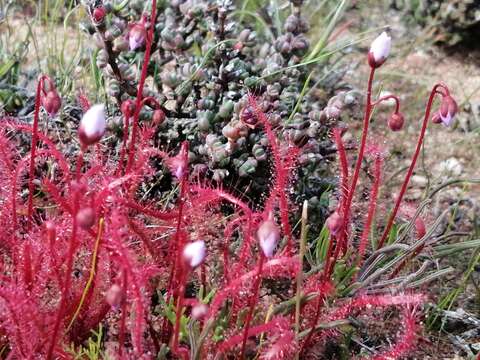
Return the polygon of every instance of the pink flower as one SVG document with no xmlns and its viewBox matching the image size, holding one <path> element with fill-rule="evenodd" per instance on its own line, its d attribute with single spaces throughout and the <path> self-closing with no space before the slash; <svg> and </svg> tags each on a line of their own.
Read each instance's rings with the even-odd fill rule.
<svg viewBox="0 0 480 360">
<path fill-rule="evenodd" d="M 183 259 L 185 264 L 192 269 L 193 269 L 200 265 L 204 260 L 206 256 L 206 247 L 204 241 L 199 240 L 194 242 L 193 242 L 186 245 L 183 250 Z"/>
<path fill-rule="evenodd" d="M 342 216 L 336 211 L 335 211 L 328 217 L 325 223 L 325 224 L 327 228 L 330 232 L 330 234 L 334 236 L 338 234 L 341 229 L 342 229 L 344 221 Z"/>
<path fill-rule="evenodd" d="M 132 26 L 129 32 L 129 47 L 131 51 L 133 51 L 141 47 L 145 44 L 146 36 L 146 30 L 144 25 L 140 23 L 137 23 Z"/>
<path fill-rule="evenodd" d="M 372 43 L 368 55 L 368 59 L 369 65 L 373 68 L 377 68 L 381 66 L 385 61 L 388 57 L 391 49 L 391 38 L 386 32 L 382 32 L 382 34 L 377 37 Z"/>
<path fill-rule="evenodd" d="M 458 107 L 456 101 L 449 95 L 445 95 L 442 99 L 441 105 L 438 114 L 442 123 L 446 126 L 450 126 L 453 122 L 455 116 L 458 110 Z"/>
<path fill-rule="evenodd" d="M 280 231 L 276 223 L 273 220 L 269 219 L 262 223 L 259 227 L 257 231 L 257 237 L 259 241 L 260 246 L 264 255 L 268 258 L 272 257 L 275 249 L 280 238 Z"/>
<path fill-rule="evenodd" d="M 83 116 L 80 122 L 79 129 L 79 137 L 82 144 L 84 146 L 92 145 L 100 140 L 104 134 L 106 130 L 106 124 L 105 113 L 103 104 L 98 104 L 91 107 Z"/>
</svg>

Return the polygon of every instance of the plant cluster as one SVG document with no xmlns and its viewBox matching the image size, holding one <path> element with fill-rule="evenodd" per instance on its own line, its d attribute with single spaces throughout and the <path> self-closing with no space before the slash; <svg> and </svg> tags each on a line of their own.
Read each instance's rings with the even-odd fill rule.
<svg viewBox="0 0 480 360">
<path fill-rule="evenodd" d="M 109 119 L 103 104 L 91 105 L 85 96 L 81 97 L 84 113 L 78 127 L 78 151 L 73 155 L 63 153 L 52 133 L 40 131 L 41 108 L 52 118 L 61 106 L 61 98 L 51 80 L 45 75 L 38 80 L 33 127 L 12 118 L 4 118 L 0 127 L 0 221 L 5 231 L 0 235 L 1 251 L 0 313 L 1 351 L 9 358 L 73 358 L 72 353 L 88 354 L 102 348 L 106 358 L 148 359 L 165 356 L 183 359 L 209 359 L 234 356 L 241 358 L 286 359 L 314 357 L 327 342 L 342 335 L 341 326 L 355 326 L 354 318 L 362 314 L 373 317 L 378 310 L 394 307 L 401 308 L 397 341 L 369 356 L 375 359 L 400 358 L 414 347 L 419 326 L 416 315 L 426 296 L 410 290 L 446 272 L 432 271 L 427 261 L 412 274 L 404 271 L 427 247 L 431 252 L 441 239 L 433 236 L 437 223 L 428 228 L 420 216 L 424 205 L 411 215 L 404 229 L 391 235 L 429 123 L 451 124 L 458 108 L 445 84 L 436 84 L 431 91 L 415 152 L 395 204 L 385 225 L 382 238 L 371 247 L 369 239 L 376 212 L 378 191 L 381 184 L 384 150 L 367 139 L 373 107 L 391 98 L 397 103 L 387 123 L 393 131 L 400 131 L 405 120 L 397 97 L 393 94 L 372 101 L 372 88 L 376 69 L 386 61 L 390 50 L 390 38 L 385 32 L 373 42 L 367 58 L 370 68 L 362 135 L 352 175 L 342 136 L 345 129 L 335 128 L 332 133 L 339 158 L 341 177 L 337 209 L 330 215 L 317 242 L 311 247 L 306 243 L 310 206 L 304 201 L 300 237 L 294 233 L 289 215 L 293 206 L 287 190 L 302 156 L 301 144 L 285 141 L 273 110 L 263 108 L 264 96 L 257 91 L 247 94 L 245 107 L 262 137 L 272 164 L 262 207 L 243 200 L 204 174 L 196 174 L 188 138 L 180 143 L 174 154 L 159 150 L 157 134 L 162 131 L 166 113 L 161 101 L 144 90 L 155 38 L 155 21 L 145 29 L 145 49 L 135 98 L 122 100 L 123 135 L 117 157 L 106 137 Z M 162 162 L 176 184 L 166 208 L 140 193 L 139 188 L 156 177 L 156 163 Z M 358 215 L 354 203 L 362 165 L 365 159 L 373 170 L 370 200 L 360 235 L 352 227 Z M 31 150 L 26 155 L 17 149 L 18 133 L 31 135 Z M 152 109 L 152 120 L 140 122 L 141 110 L 146 107 Z M 156 19 L 156 0 L 144 23 Z M 92 17 L 101 20 L 104 15 L 101 7 L 92 9 Z M 329 112 L 339 108 L 342 95 L 328 105 Z M 435 97 L 441 97 L 440 109 L 432 114 Z M 98 327 L 97 342 L 88 338 Z M 408 242 L 414 228 L 414 243 Z M 80 349 L 88 340 L 89 350 Z"/>
<path fill-rule="evenodd" d="M 328 38 L 322 39 L 313 50 L 306 36 L 309 25 L 302 11 L 303 1 L 292 1 L 289 8 L 281 12 L 273 7 L 265 7 L 259 16 L 245 8 L 237 8 L 231 0 L 190 0 L 186 1 L 158 1 L 154 29 L 148 10 L 151 3 L 142 1 L 114 2 L 83 1 L 92 21 L 84 26 L 92 36 L 97 47 L 94 57 L 104 79 L 107 92 L 122 110 L 129 107 L 124 104 L 136 99 L 139 76 L 146 49 L 152 53 L 146 71 L 147 80 L 144 86 L 144 95 L 153 97 L 158 104 L 157 115 L 163 124 L 156 137 L 157 145 L 176 149 L 182 141 L 189 141 L 189 157 L 194 166 L 193 174 L 209 177 L 218 184 L 233 188 L 244 197 L 258 204 L 263 203 L 262 194 L 268 190 L 271 166 L 268 160 L 268 140 L 248 102 L 248 93 L 254 93 L 263 112 L 270 113 L 272 126 L 278 130 L 281 140 L 302 148 L 295 194 L 297 201 L 310 200 L 310 205 L 322 210 L 319 200 L 324 190 L 334 186 L 324 160 L 332 156 L 334 150 L 327 134 L 331 122 L 339 118 L 342 111 L 358 103 L 358 92 L 348 91 L 336 98 L 335 106 L 325 108 L 326 96 L 320 92 L 305 92 L 309 84 L 322 80 L 320 71 L 312 72 L 318 62 L 326 62 L 329 57 L 322 53 Z M 139 116 L 144 120 L 151 119 L 155 110 L 147 105 Z M 152 48 L 145 47 L 151 28 Z M 283 25 L 279 25 L 278 17 L 285 17 Z M 118 131 L 120 139 L 122 126 L 120 117 Z M 330 36 L 333 28 L 325 35 Z"/>
<path fill-rule="evenodd" d="M 408 14 L 408 17 L 422 26 L 429 29 L 433 34 L 433 38 L 436 43 L 451 46 L 459 45 L 464 46 L 475 46 L 476 40 L 480 32 L 480 22 L 479 18 L 480 10 L 480 6 L 476 0 L 430 0 L 412 1 L 396 0 L 392 2 L 395 7 L 402 10 Z"/>
</svg>

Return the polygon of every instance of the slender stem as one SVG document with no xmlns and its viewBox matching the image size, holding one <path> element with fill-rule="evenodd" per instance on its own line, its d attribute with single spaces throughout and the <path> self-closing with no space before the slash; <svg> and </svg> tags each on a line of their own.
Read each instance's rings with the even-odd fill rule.
<svg viewBox="0 0 480 360">
<path fill-rule="evenodd" d="M 378 244 L 377 249 L 381 248 L 385 244 L 386 239 L 389 234 L 405 193 L 411 177 L 413 173 L 416 163 L 418 157 L 422 146 L 425 134 L 430 116 L 431 110 L 435 96 L 439 93 L 437 90 L 440 87 L 446 90 L 448 95 L 448 90 L 444 85 L 440 84 L 436 84 L 431 90 L 425 113 L 420 134 L 419 135 L 415 151 L 412 158 L 411 162 L 395 204 L 394 208 L 389 217 L 386 227 L 380 240 Z"/>
<path fill-rule="evenodd" d="M 152 47 L 152 43 L 153 39 L 156 20 L 156 0 L 152 0 L 152 10 L 150 20 L 150 26 L 148 30 L 146 42 L 146 46 L 140 79 L 137 91 L 135 112 L 133 117 L 132 134 L 129 151 L 129 157 L 126 172 L 128 173 L 131 169 L 133 165 L 134 160 L 136 139 L 138 130 L 138 124 L 139 116 L 141 109 L 141 105 L 143 97 L 143 90 L 147 75 L 148 66 L 149 64 Z"/>
<path fill-rule="evenodd" d="M 391 94 L 382 97 L 372 103 L 372 107 L 374 107 L 382 102 L 392 99 L 395 100 L 395 113 L 398 113 L 400 108 L 400 103 L 399 98 L 395 95 Z"/>
<path fill-rule="evenodd" d="M 173 353 L 176 354 L 178 350 L 181 319 L 182 310 L 183 306 L 183 300 L 185 289 L 185 282 L 186 280 L 185 271 L 182 271 L 180 275 L 179 283 L 179 289 L 177 298 L 176 315 L 174 330 L 172 350 Z"/>
<path fill-rule="evenodd" d="M 129 133 L 129 126 L 130 114 L 129 112 L 124 114 L 124 122 L 123 141 L 122 146 L 120 154 L 119 163 L 118 174 L 122 174 L 124 165 L 125 154 L 127 146 L 128 137 Z"/>
<path fill-rule="evenodd" d="M 242 360 L 244 359 L 246 343 L 248 338 L 248 332 L 251 320 L 252 320 L 253 314 L 257 300 L 260 287 L 262 279 L 262 272 L 264 261 L 264 257 L 263 253 L 260 253 L 260 257 L 258 265 L 257 277 L 256 281 L 254 285 L 254 292 L 250 300 L 250 307 L 246 319 L 244 326 L 244 332 L 241 350 L 240 354 L 240 359 Z"/>
<path fill-rule="evenodd" d="M 119 332 L 119 358 L 122 359 L 122 353 L 124 345 L 125 337 L 126 320 L 127 306 L 126 296 L 127 292 L 128 280 L 128 274 L 126 270 L 123 270 L 123 282 L 122 286 L 123 290 L 123 294 L 121 303 L 122 305 L 120 325 Z"/>
<path fill-rule="evenodd" d="M 305 200 L 303 205 L 301 223 L 300 249 L 299 254 L 300 269 L 297 275 L 296 301 L 295 316 L 295 333 L 297 337 L 300 330 L 300 319 L 301 305 L 303 274 L 303 260 L 306 249 L 306 244 L 308 229 L 307 220 L 308 222 L 308 202 L 309 201 Z M 299 354 L 298 352 L 295 358 L 299 360 Z"/>
<path fill-rule="evenodd" d="M 30 231 L 32 226 L 33 202 L 33 194 L 34 186 L 33 181 L 34 177 L 35 165 L 36 150 L 38 139 L 38 129 L 40 106 L 41 102 L 42 90 L 44 86 L 44 82 L 45 76 L 42 76 L 38 82 L 36 91 L 35 104 L 33 126 L 31 152 L 30 160 L 29 177 L 28 187 L 29 193 L 28 198 L 28 202 L 27 231 Z"/>
<path fill-rule="evenodd" d="M 363 123 L 363 128 L 360 147 L 355 167 L 351 185 L 345 205 L 344 224 L 344 230 L 342 235 L 344 238 L 341 244 L 348 242 L 349 220 L 352 200 L 355 193 L 356 188 L 362 163 L 364 157 L 364 153 L 366 144 L 370 119 L 372 109 L 371 96 L 373 81 L 375 72 L 375 68 L 371 67 L 368 81 L 367 90 L 366 106 Z M 346 247 L 346 244 L 343 246 Z"/>
<path fill-rule="evenodd" d="M 380 186 L 381 178 L 381 169 L 383 161 L 382 157 L 378 154 L 375 159 L 374 182 L 371 190 L 367 216 L 361 237 L 358 253 L 357 262 L 357 266 L 360 267 L 363 261 L 363 256 L 365 252 L 370 232 L 371 227 L 374 217 L 376 209 L 377 202 L 378 192 Z"/>
<path fill-rule="evenodd" d="M 73 189 L 73 202 L 72 225 L 72 231 L 69 248 L 67 256 L 67 264 L 64 284 L 61 296 L 60 304 L 58 309 L 50 346 L 48 351 L 47 360 L 51 360 L 56 343 L 60 325 L 62 319 L 64 315 L 65 308 L 69 290 L 70 290 L 71 280 L 71 275 L 73 264 L 75 248 L 76 248 L 77 226 L 78 199 L 78 193 L 77 189 Z"/>
</svg>

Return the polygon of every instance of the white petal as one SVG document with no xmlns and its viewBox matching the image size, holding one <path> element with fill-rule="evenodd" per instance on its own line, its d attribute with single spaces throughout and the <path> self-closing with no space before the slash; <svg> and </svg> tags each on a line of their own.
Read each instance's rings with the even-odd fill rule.
<svg viewBox="0 0 480 360">
<path fill-rule="evenodd" d="M 183 254 L 184 258 L 192 269 L 196 267 L 202 263 L 206 255 L 206 247 L 204 241 L 199 240 L 188 244 L 184 247 Z"/>
<path fill-rule="evenodd" d="M 372 42 L 370 51 L 373 53 L 374 60 L 378 62 L 385 60 L 389 55 L 391 47 L 391 38 L 386 32 L 382 32 L 382 34 L 380 35 Z"/>
<path fill-rule="evenodd" d="M 454 117 L 449 113 L 448 112 L 446 116 L 442 116 L 442 115 L 443 114 L 439 113 L 443 124 L 448 127 L 452 124 Z"/>
<path fill-rule="evenodd" d="M 87 137 L 93 137 L 101 135 L 105 132 L 106 128 L 106 124 L 104 106 L 103 104 L 98 104 L 92 106 L 83 116 L 80 123 L 80 126 Z"/>
</svg>

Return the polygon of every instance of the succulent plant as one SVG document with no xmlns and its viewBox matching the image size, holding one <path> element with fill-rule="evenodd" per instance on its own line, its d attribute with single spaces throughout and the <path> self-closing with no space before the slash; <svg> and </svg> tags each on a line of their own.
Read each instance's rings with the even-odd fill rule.
<svg viewBox="0 0 480 360">
<path fill-rule="evenodd" d="M 433 27 L 434 38 L 435 42 L 449 46 L 460 45 L 475 45 L 480 33 L 480 5 L 478 1 L 474 0 L 422 0 L 410 1 L 402 0 L 400 1 L 396 0 L 392 2 L 395 7 L 410 13 L 412 18 L 422 26 Z"/>
<path fill-rule="evenodd" d="M 248 94 L 253 93 L 258 97 L 262 111 L 271 114 L 269 121 L 283 136 L 282 140 L 302 147 L 301 163 L 295 192 L 298 201 L 308 198 L 313 207 L 318 206 L 321 194 L 333 183 L 328 176 L 326 157 L 335 152 L 328 137 L 329 122 L 338 120 L 342 110 L 357 103 L 356 92 L 343 92 L 324 109 L 326 97 L 332 89 L 324 91 L 309 91 L 302 97 L 302 90 L 313 66 L 299 66 L 309 50 L 309 39 L 305 36 L 310 27 L 302 12 L 302 1 L 291 1 L 291 13 L 287 15 L 281 32 L 270 26 L 272 15 L 266 7 L 263 15 L 267 30 L 259 31 L 236 18 L 234 2 L 229 0 L 178 0 L 158 2 L 156 24 L 144 95 L 153 97 L 159 103 L 166 118 L 157 136 L 158 144 L 168 144 L 169 150 L 178 147 L 183 140 L 189 140 L 190 159 L 196 173 L 205 175 L 216 183 L 231 186 L 257 204 L 261 204 L 260 194 L 267 189 L 270 182 L 270 164 L 267 160 L 268 142 L 265 135 L 257 127 L 258 121 L 248 103 Z M 145 49 L 146 29 L 151 25 L 149 1 L 105 2 L 97 1 L 83 1 L 90 16 L 90 23 L 83 25 L 94 39 L 97 47 L 96 64 L 102 71 L 108 93 L 119 107 L 126 101 L 135 98 L 138 79 Z M 145 121 L 152 117 L 153 111 L 143 111 L 140 117 Z"/>
</svg>

